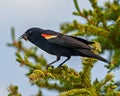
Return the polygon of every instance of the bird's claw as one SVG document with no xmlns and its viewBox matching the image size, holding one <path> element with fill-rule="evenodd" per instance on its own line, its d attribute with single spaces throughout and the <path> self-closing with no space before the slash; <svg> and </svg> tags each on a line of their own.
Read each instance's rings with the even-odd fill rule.
<svg viewBox="0 0 120 96">
<path fill-rule="evenodd" d="M 46 69 L 48 69 L 50 66 L 53 70 L 54 68 L 54 66 L 47 65 Z"/>
<path fill-rule="evenodd" d="M 60 65 L 56 68 L 60 68 L 65 69 L 65 67 Z"/>
</svg>

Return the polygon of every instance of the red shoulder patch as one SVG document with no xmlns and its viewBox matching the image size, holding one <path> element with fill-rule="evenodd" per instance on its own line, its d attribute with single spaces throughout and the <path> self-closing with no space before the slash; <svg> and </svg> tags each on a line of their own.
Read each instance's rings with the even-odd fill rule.
<svg viewBox="0 0 120 96">
<path fill-rule="evenodd" d="M 46 39 L 56 38 L 58 36 L 56 35 L 52 35 L 43 33 L 43 34 L 40 35 Z"/>
</svg>

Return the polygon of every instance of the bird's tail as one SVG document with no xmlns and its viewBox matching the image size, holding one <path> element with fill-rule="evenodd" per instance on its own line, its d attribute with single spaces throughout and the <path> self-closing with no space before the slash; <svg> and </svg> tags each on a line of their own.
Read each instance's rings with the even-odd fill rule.
<svg viewBox="0 0 120 96">
<path fill-rule="evenodd" d="M 84 49 L 80 49 L 79 51 L 78 49 L 79 54 L 84 57 L 88 57 L 95 58 L 107 63 L 110 63 L 110 61 L 98 55 L 93 53 L 92 51 Z"/>
</svg>

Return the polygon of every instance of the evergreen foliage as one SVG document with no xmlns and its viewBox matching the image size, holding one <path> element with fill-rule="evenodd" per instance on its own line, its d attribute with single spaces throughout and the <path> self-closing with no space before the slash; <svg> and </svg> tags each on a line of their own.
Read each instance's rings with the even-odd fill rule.
<svg viewBox="0 0 120 96">
<path fill-rule="evenodd" d="M 83 69 L 78 72 L 74 69 L 70 68 L 66 65 L 60 68 L 54 68 L 50 67 L 46 70 L 47 62 L 43 55 L 38 55 L 37 52 L 38 49 L 35 47 L 26 48 L 21 41 L 17 41 L 15 38 L 14 28 L 12 28 L 12 43 L 7 44 L 17 49 L 16 55 L 16 59 L 20 64 L 20 65 L 28 68 L 28 73 L 26 73 L 26 75 L 29 79 L 31 84 L 38 86 L 39 90 L 39 91 L 36 96 L 43 96 L 41 91 L 40 88 L 45 88 L 51 90 L 55 90 L 59 92 L 59 96 L 120 96 L 120 91 L 116 89 L 120 88 L 116 85 L 120 85 L 118 81 L 115 83 L 113 79 L 114 75 L 109 72 L 119 67 L 120 63 L 120 43 L 119 45 L 120 39 L 120 4 L 119 0 L 115 0 L 112 2 L 109 1 L 105 3 L 103 7 L 99 6 L 97 0 L 89 0 L 91 4 L 92 8 L 93 9 L 87 10 L 88 9 L 80 10 L 78 3 L 78 0 L 73 0 L 75 5 L 76 10 L 73 14 L 80 17 L 84 18 L 85 22 L 86 23 L 81 23 L 77 20 L 73 20 L 73 22 L 71 23 L 65 23 L 61 25 L 61 29 L 64 34 L 68 34 L 76 36 L 81 36 L 86 38 L 87 39 L 92 39 L 95 43 L 91 45 L 91 46 L 95 48 L 94 53 L 98 54 L 102 53 L 107 50 L 109 53 L 109 59 L 111 60 L 111 64 L 107 64 L 106 67 L 109 71 L 103 79 L 99 81 L 98 79 L 94 80 L 94 82 L 91 81 L 91 72 L 97 60 L 96 59 L 83 57 L 82 60 L 82 68 Z M 18 91 L 18 87 L 13 85 L 10 85 L 8 89 L 9 93 L 9 95 L 7 96 L 22 96 Z M 31 57 L 34 61 L 35 62 L 31 62 Z M 53 82 L 51 84 L 51 81 L 55 81 Z"/>
</svg>

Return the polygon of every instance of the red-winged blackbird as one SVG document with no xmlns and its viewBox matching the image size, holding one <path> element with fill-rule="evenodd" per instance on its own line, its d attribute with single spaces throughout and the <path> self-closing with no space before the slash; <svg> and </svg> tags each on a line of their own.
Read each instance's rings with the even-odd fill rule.
<svg viewBox="0 0 120 96">
<path fill-rule="evenodd" d="M 58 61 L 59 61 L 61 56 L 63 56 L 67 57 L 67 59 L 61 63 L 58 67 L 59 67 L 71 58 L 71 56 L 76 56 L 89 57 L 98 59 L 107 63 L 111 63 L 110 62 L 102 57 L 95 54 L 90 50 L 94 49 L 92 48 L 88 45 L 94 43 L 80 38 L 72 36 L 64 35 L 51 30 L 45 30 L 38 28 L 31 28 L 27 30 L 20 38 L 22 39 L 22 38 L 26 40 L 28 40 L 40 48 L 48 53 L 53 54 L 51 55 L 56 55 L 57 57 L 57 59 L 49 64 L 48 66 L 49 66 Z"/>
</svg>

